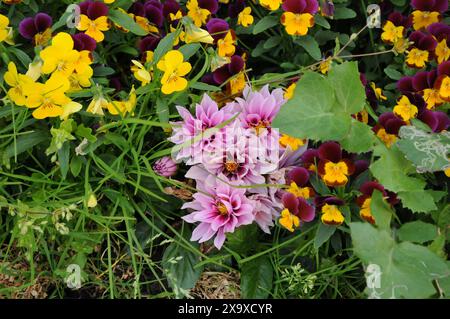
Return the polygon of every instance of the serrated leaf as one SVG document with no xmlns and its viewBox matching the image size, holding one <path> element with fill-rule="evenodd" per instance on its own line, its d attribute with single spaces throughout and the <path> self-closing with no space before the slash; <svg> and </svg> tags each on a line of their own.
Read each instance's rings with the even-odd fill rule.
<svg viewBox="0 0 450 319">
<path fill-rule="evenodd" d="M 371 212 L 375 219 L 375 225 L 381 229 L 390 230 L 390 226 L 392 215 L 392 210 L 388 203 L 383 199 L 383 195 L 379 190 L 374 190 L 371 199 L 371 204 L 370 206 Z"/>
<path fill-rule="evenodd" d="M 413 190 L 415 191 L 399 192 L 397 194 L 398 198 L 401 200 L 404 207 L 409 209 L 414 212 L 419 213 L 425 213 L 438 209 L 435 203 L 434 198 L 430 193 L 424 190 Z"/>
<path fill-rule="evenodd" d="M 272 287 L 273 275 L 273 269 L 270 260 L 267 256 L 263 256 L 256 259 L 250 261 L 243 264 L 241 268 L 241 288 L 242 298 L 247 299 L 260 299 L 267 298 Z"/>
<path fill-rule="evenodd" d="M 348 134 L 344 139 L 340 141 L 342 147 L 349 152 L 356 153 L 363 153 L 372 150 L 375 143 L 375 136 L 373 132 L 369 126 L 359 121 L 352 119 L 351 122 L 351 128 Z"/>
<path fill-rule="evenodd" d="M 406 242 L 398 244 L 393 239 L 388 231 L 381 229 L 377 229 L 367 223 L 351 223 L 350 226 L 352 239 L 354 244 L 354 253 L 367 265 L 373 264 L 380 268 L 380 283 L 379 287 L 372 287 L 368 292 L 373 296 L 380 298 L 426 298 L 431 296 L 437 292 L 433 285 L 432 281 L 436 279 L 442 279 L 449 276 L 449 269 L 444 261 L 425 247 Z"/>
</svg>

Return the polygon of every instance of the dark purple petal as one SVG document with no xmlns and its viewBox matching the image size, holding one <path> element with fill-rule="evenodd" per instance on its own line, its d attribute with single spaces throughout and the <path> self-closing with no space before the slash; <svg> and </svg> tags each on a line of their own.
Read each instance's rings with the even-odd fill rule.
<svg viewBox="0 0 450 319">
<path fill-rule="evenodd" d="M 130 7 L 129 12 L 137 16 L 144 17 L 145 17 L 145 8 L 144 4 L 143 4 L 139 2 L 134 2 L 132 6 Z"/>
<path fill-rule="evenodd" d="M 415 9 L 423 11 L 433 11 L 434 7 L 435 7 L 436 1 L 434 0 L 412 0 L 411 3 L 412 7 Z"/>
<path fill-rule="evenodd" d="M 434 11 L 440 12 L 442 13 L 446 12 L 448 9 L 448 4 L 449 6 L 448 0 L 435 0 L 435 4 L 433 10 Z"/>
<path fill-rule="evenodd" d="M 139 44 L 140 51 L 143 53 L 147 51 L 154 51 L 159 43 L 161 39 L 159 36 L 149 35 L 141 40 Z"/>
<path fill-rule="evenodd" d="M 228 69 L 228 65 L 224 65 L 226 66 L 223 66 L 213 72 L 213 78 L 216 84 L 218 85 L 223 84 L 226 80 L 232 76 L 229 71 Z"/>
<path fill-rule="evenodd" d="M 335 8 L 333 2 L 329 0 L 325 0 L 321 3 L 320 8 L 321 14 L 327 17 L 333 17 L 335 12 Z"/>
<path fill-rule="evenodd" d="M 164 18 L 162 8 L 160 8 L 152 4 L 149 4 L 145 6 L 145 8 L 146 16 L 149 21 L 159 27 L 161 27 L 164 21 Z"/>
<path fill-rule="evenodd" d="M 342 152 L 341 147 L 338 143 L 334 142 L 325 142 L 318 148 L 319 156 L 320 159 L 325 161 L 326 160 L 331 161 L 335 163 L 339 162 L 342 158 Z"/>
<path fill-rule="evenodd" d="M 202 77 L 201 82 L 212 85 L 216 85 L 217 84 L 214 80 L 213 74 L 211 73 L 207 73 L 209 74 L 206 74 Z"/>
<path fill-rule="evenodd" d="M 237 55 L 233 55 L 230 60 L 231 60 L 229 64 L 227 65 L 228 67 L 228 71 L 232 74 L 230 75 L 234 75 L 238 73 L 243 70 L 245 63 L 241 56 Z"/>
<path fill-rule="evenodd" d="M 299 202 L 298 198 L 294 195 L 290 193 L 284 193 L 282 197 L 282 202 L 284 207 L 288 209 L 292 214 L 296 215 L 298 214 Z"/>
<path fill-rule="evenodd" d="M 296 13 L 303 13 L 305 9 L 307 6 L 306 0 L 285 0 L 282 5 L 283 10 L 286 11 Z"/>
<path fill-rule="evenodd" d="M 24 38 L 29 39 L 31 40 L 38 32 L 36 29 L 34 22 L 34 19 L 30 17 L 29 17 L 22 20 L 19 25 L 19 32 Z"/>
<path fill-rule="evenodd" d="M 358 160 L 354 162 L 354 164 L 355 170 L 353 175 L 356 176 L 366 171 L 369 167 L 369 162 L 365 160 Z"/>
<path fill-rule="evenodd" d="M 360 73 L 360 79 L 363 85 L 363 86 L 367 86 L 368 85 L 368 81 L 364 73 Z"/>
<path fill-rule="evenodd" d="M 236 0 L 235 2 L 228 5 L 228 13 L 229 17 L 233 19 L 238 17 L 238 14 L 245 8 L 246 4 L 245 5 L 245 0 Z"/>
<path fill-rule="evenodd" d="M 80 13 L 86 15 L 88 14 L 88 10 L 90 6 L 91 6 L 93 2 L 92 0 L 87 0 L 89 1 L 85 1 L 78 4 L 80 8 Z"/>
<path fill-rule="evenodd" d="M 311 165 L 316 165 L 316 161 L 317 163 L 319 158 L 319 154 L 318 150 L 314 149 L 309 149 L 305 151 L 301 158 L 303 164 L 307 166 Z M 305 167 L 307 168 L 309 167 Z"/>
<path fill-rule="evenodd" d="M 386 194 L 385 190 L 383 186 L 377 182 L 373 181 L 368 181 L 361 185 L 360 190 L 360 192 L 364 194 L 365 195 L 372 196 L 373 193 L 375 189 L 376 189 L 383 193 L 384 196 Z"/>
<path fill-rule="evenodd" d="M 445 39 L 446 41 L 450 41 L 450 26 L 443 23 L 434 23 L 429 26 L 428 27 L 427 29 L 429 33 L 436 37 L 436 38 L 439 42 Z"/>
<path fill-rule="evenodd" d="M 434 132 L 438 132 L 439 133 L 443 131 L 448 129 L 450 125 L 450 120 L 449 116 L 445 113 L 440 111 L 436 111 L 435 113 L 434 111 L 434 115 L 438 120 L 438 124 Z"/>
<path fill-rule="evenodd" d="M 441 132 L 449 127 L 450 123 L 450 119 L 446 113 L 440 111 L 436 111 L 424 110 L 418 117 L 421 121 L 425 123 L 431 128 L 433 132 L 437 133 Z"/>
<path fill-rule="evenodd" d="M 316 14 L 319 8 L 319 5 L 317 0 L 306 0 L 306 6 L 304 10 L 303 9 L 303 13 L 309 13 L 313 15 Z"/>
<path fill-rule="evenodd" d="M 398 90 L 402 92 L 402 93 L 407 92 L 415 92 L 415 90 L 413 84 L 413 77 L 409 76 L 407 76 L 402 78 L 397 82 L 397 86 Z"/>
<path fill-rule="evenodd" d="M 308 183 L 309 179 L 309 171 L 306 169 L 302 167 L 297 167 L 293 169 L 288 173 L 288 178 L 289 182 L 295 182 L 297 186 L 302 187 Z"/>
<path fill-rule="evenodd" d="M 415 31 L 411 33 L 409 37 L 409 40 L 413 42 L 417 45 L 422 38 L 426 36 L 426 34 L 424 32 L 420 31 Z"/>
<path fill-rule="evenodd" d="M 80 51 L 87 50 L 93 52 L 96 48 L 97 42 L 92 38 L 86 34 L 84 33 L 78 33 L 74 35 L 72 35 L 72 36 L 74 43 L 74 49 L 78 51 Z"/>
<path fill-rule="evenodd" d="M 430 88 L 428 81 L 429 72 L 419 72 L 413 77 L 412 81 L 413 87 L 416 92 L 422 91 L 425 89 Z"/>
<path fill-rule="evenodd" d="M 438 43 L 437 42 L 435 38 L 431 35 L 427 35 L 421 38 L 417 44 L 416 45 L 420 50 L 429 51 L 429 52 L 434 51 Z"/>
<path fill-rule="evenodd" d="M 218 18 L 212 18 L 207 22 L 206 27 L 208 32 L 208 34 L 209 32 L 216 42 L 217 40 L 225 37 L 227 32 L 229 29 L 229 25 L 225 20 Z"/>
<path fill-rule="evenodd" d="M 149 4 L 150 5 L 154 6 L 160 9 L 161 10 L 163 10 L 163 4 L 158 0 L 149 0 L 145 2 L 145 6 L 146 8 Z"/>
<path fill-rule="evenodd" d="M 314 199 L 314 202 L 317 209 L 321 209 L 325 204 L 331 205 L 335 205 L 340 206 L 344 205 L 346 203 L 341 199 L 333 196 L 323 197 L 325 196 L 319 197 L 319 196 Z"/>
<path fill-rule="evenodd" d="M 107 16 L 109 12 L 109 9 L 107 5 L 102 2 L 99 2 L 97 1 L 88 6 L 87 15 L 90 18 L 88 19 L 94 20 L 102 16 Z"/>
<path fill-rule="evenodd" d="M 41 33 L 47 30 L 47 29 L 51 27 L 52 23 L 52 19 L 48 14 L 44 13 L 39 13 L 34 17 L 34 21 L 36 29 L 39 33 Z"/>
<path fill-rule="evenodd" d="M 315 214 L 315 209 L 310 205 L 308 203 L 304 198 L 298 198 L 298 216 L 302 221 L 309 222 L 313 220 L 314 220 Z"/>
<path fill-rule="evenodd" d="M 442 63 L 438 66 L 438 75 L 439 77 L 445 75 L 450 76 L 450 61 L 446 61 Z"/>
<path fill-rule="evenodd" d="M 163 14 L 166 18 L 167 17 L 171 14 L 169 13 L 175 14 L 180 10 L 180 6 L 178 2 L 174 0 L 168 0 L 164 2 L 163 9 Z"/>
<path fill-rule="evenodd" d="M 217 13 L 219 7 L 218 2 L 217 0 L 198 0 L 198 4 L 200 8 L 206 9 L 212 13 L 213 14 Z"/>
<path fill-rule="evenodd" d="M 109 86 L 115 89 L 116 92 L 120 92 L 122 90 L 123 86 L 119 77 L 112 77 L 109 82 Z"/>
</svg>

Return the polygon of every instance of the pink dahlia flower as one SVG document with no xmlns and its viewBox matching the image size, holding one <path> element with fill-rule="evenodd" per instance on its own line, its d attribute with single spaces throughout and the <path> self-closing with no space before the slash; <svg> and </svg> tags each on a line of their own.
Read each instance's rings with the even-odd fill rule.
<svg viewBox="0 0 450 319">
<path fill-rule="evenodd" d="M 253 201 L 254 205 L 253 212 L 255 221 L 258 225 L 265 233 L 270 234 L 270 227 L 274 226 L 273 220 L 279 216 L 279 212 L 275 209 L 274 204 L 272 200 L 268 195 L 262 194 L 254 194 L 248 197 Z"/>
<path fill-rule="evenodd" d="M 177 160 L 187 159 L 187 165 L 194 165 L 202 162 L 204 153 L 213 148 L 219 139 L 217 137 L 221 134 L 221 130 L 215 133 L 205 135 L 202 139 L 201 137 L 207 129 L 215 127 L 231 118 L 232 114 L 222 109 L 220 111 L 216 102 L 212 100 L 206 93 L 200 103 L 196 105 L 196 113 L 194 117 L 185 107 L 177 106 L 178 111 L 183 120 L 178 122 L 172 122 L 173 128 L 173 135 L 168 139 L 172 142 L 181 146 L 174 158 Z"/>
<path fill-rule="evenodd" d="M 183 217 L 186 222 L 191 223 L 199 222 L 192 234 L 191 241 L 205 242 L 215 236 L 214 245 L 220 250 L 226 238 L 226 233 L 232 233 L 237 227 L 250 224 L 254 221 L 253 208 L 253 202 L 245 196 L 246 189 L 234 188 L 221 182 L 214 175 L 209 175 L 202 184 L 196 186 L 201 191 L 193 195 L 194 200 L 183 205 L 182 209 L 192 209 L 193 212 Z"/>
</svg>

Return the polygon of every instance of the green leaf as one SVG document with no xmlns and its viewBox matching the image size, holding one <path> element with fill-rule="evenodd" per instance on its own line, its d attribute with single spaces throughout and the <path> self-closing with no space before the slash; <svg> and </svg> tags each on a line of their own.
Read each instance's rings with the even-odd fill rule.
<svg viewBox="0 0 450 319">
<path fill-rule="evenodd" d="M 127 14 L 119 10 L 110 10 L 109 13 L 109 19 L 114 22 L 114 23 L 131 32 L 139 36 L 144 36 L 148 34 L 148 32 L 143 29 Z"/>
<path fill-rule="evenodd" d="M 340 141 L 343 148 L 350 152 L 355 153 L 362 153 L 367 152 L 372 150 L 376 141 L 375 136 L 373 132 L 369 126 L 359 121 L 352 119 L 351 122 L 351 128 L 347 136 Z"/>
<path fill-rule="evenodd" d="M 326 225 L 320 222 L 318 225 L 318 227 L 314 241 L 314 247 L 316 250 L 320 248 L 326 241 L 328 241 L 335 232 L 337 228 L 333 226 Z"/>
<path fill-rule="evenodd" d="M 381 229 L 390 230 L 390 226 L 392 215 L 392 210 L 390 206 L 383 198 L 383 194 L 378 190 L 374 190 L 371 199 L 371 203 L 370 207 L 372 215 L 374 216 L 376 225 Z"/>
<path fill-rule="evenodd" d="M 384 69 L 384 73 L 390 78 L 397 81 L 398 80 L 403 76 L 400 72 L 392 68 L 388 67 Z"/>
<path fill-rule="evenodd" d="M 155 64 L 156 65 L 159 61 L 167 52 L 173 48 L 173 44 L 175 39 L 178 35 L 180 31 L 179 28 L 177 31 L 167 34 L 159 43 L 154 52 L 153 60 L 153 64 Z"/>
<path fill-rule="evenodd" d="M 439 134 L 435 133 L 429 133 L 413 126 L 403 126 L 400 130 L 399 134 L 400 138 L 397 142 L 397 145 L 400 150 L 416 167 L 419 172 L 433 172 L 442 171 L 449 167 L 450 167 L 450 160 L 448 156 L 450 149 L 450 132 L 445 131 Z"/>
<path fill-rule="evenodd" d="M 410 222 L 405 224 L 399 229 L 397 233 L 398 237 L 401 241 L 408 241 L 416 243 L 423 243 L 434 240 L 438 235 L 438 230 L 436 226 L 431 224 L 420 221 Z"/>
<path fill-rule="evenodd" d="M 253 30 L 253 34 L 258 34 L 274 26 L 279 24 L 279 18 L 276 16 L 265 16 L 255 24 Z"/>
<path fill-rule="evenodd" d="M 58 159 L 62 177 L 62 180 L 66 180 L 67 174 L 69 170 L 70 150 L 70 142 L 65 142 L 62 147 L 58 150 Z"/>
<path fill-rule="evenodd" d="M 30 149 L 48 139 L 49 137 L 47 133 L 42 131 L 36 131 L 33 133 L 19 136 L 16 140 L 16 143 L 12 142 L 12 143 L 8 145 L 3 153 L 3 162 L 7 161 L 14 156 L 18 155 Z"/>
<path fill-rule="evenodd" d="M 321 60 L 322 56 L 321 51 L 319 45 L 315 39 L 311 36 L 309 35 L 305 35 L 307 36 L 303 36 L 296 39 L 295 42 L 296 43 L 303 47 L 310 56 L 317 61 Z"/>
<path fill-rule="evenodd" d="M 190 88 L 199 90 L 204 91 L 220 91 L 221 89 L 219 87 L 208 84 L 201 82 L 196 82 L 189 85 Z"/>
<path fill-rule="evenodd" d="M 242 298 L 247 299 L 262 299 L 267 298 L 269 294 L 272 287 L 273 275 L 273 270 L 272 265 L 270 260 L 268 256 L 263 256 L 256 259 L 250 261 L 243 264 L 241 268 L 241 288 Z"/>
<path fill-rule="evenodd" d="M 183 55 L 185 61 L 186 59 L 186 61 L 191 57 L 199 50 L 201 46 L 200 43 L 190 43 L 188 44 L 183 45 L 178 49 Z"/>
<path fill-rule="evenodd" d="M 73 176 L 76 177 L 78 176 L 81 171 L 83 163 L 83 162 L 80 156 L 73 156 L 71 161 L 70 164 L 70 170 Z"/>
<path fill-rule="evenodd" d="M 438 209 L 435 203 L 434 198 L 428 191 L 424 190 L 413 190 L 415 191 L 399 192 L 397 194 L 401 201 L 404 207 L 408 208 L 414 212 L 420 212 L 425 213 Z"/>
<path fill-rule="evenodd" d="M 85 127 L 84 124 L 82 124 L 78 126 L 74 134 L 82 138 L 86 138 L 88 141 L 92 143 L 96 141 L 97 139 L 92 133 L 92 129 L 88 127 Z"/>
<path fill-rule="evenodd" d="M 332 67 L 329 73 L 328 79 L 335 89 L 335 93 L 340 109 L 347 114 L 354 114 L 360 112 L 364 107 L 366 99 L 365 91 L 360 79 L 360 74 L 358 68 L 358 64 L 355 62 L 348 62 Z"/>
<path fill-rule="evenodd" d="M 170 286 L 174 291 L 177 298 L 181 298 L 185 296 L 185 291 L 194 287 L 202 272 L 202 267 L 195 268 L 195 265 L 201 261 L 198 255 L 186 249 L 174 242 L 173 241 L 166 249 L 163 256 L 162 263 L 163 268 Z"/>
<path fill-rule="evenodd" d="M 354 10 L 344 7 L 337 7 L 335 10 L 335 12 L 333 17 L 335 20 L 346 19 L 350 19 L 356 17 L 356 13 Z"/>
<path fill-rule="evenodd" d="M 351 223 L 350 226 L 352 239 L 354 244 L 354 253 L 367 265 L 374 264 L 380 268 L 380 286 L 372 288 L 368 291 L 372 296 L 376 296 L 380 298 L 426 298 L 431 296 L 436 293 L 432 281 L 436 279 L 448 277 L 449 273 L 448 267 L 444 261 L 425 247 L 406 242 L 398 244 L 393 239 L 388 231 L 381 229 L 377 229 L 367 223 Z"/>
<path fill-rule="evenodd" d="M 258 228 L 255 223 L 250 225 L 244 226 L 239 228 L 233 233 L 227 234 L 227 247 L 241 255 L 244 255 L 255 249 L 258 243 Z"/>
</svg>

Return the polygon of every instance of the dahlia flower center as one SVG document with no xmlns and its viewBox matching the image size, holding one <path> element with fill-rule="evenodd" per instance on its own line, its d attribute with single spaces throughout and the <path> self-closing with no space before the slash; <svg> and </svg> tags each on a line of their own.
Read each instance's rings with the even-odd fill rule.
<svg viewBox="0 0 450 319">
<path fill-rule="evenodd" d="M 230 160 L 226 162 L 224 166 L 225 166 L 225 168 L 228 172 L 232 173 L 236 172 L 239 166 L 235 161 L 231 160 Z"/>
<path fill-rule="evenodd" d="M 261 130 L 264 129 L 268 128 L 271 125 L 268 122 L 264 120 L 261 120 L 256 123 L 251 123 L 251 127 L 252 127 L 256 130 L 256 134 L 259 135 Z"/>
<path fill-rule="evenodd" d="M 217 202 L 216 207 L 218 211 L 221 216 L 225 216 L 228 215 L 228 211 L 225 205 L 220 201 L 218 201 L 218 204 Z"/>
</svg>

